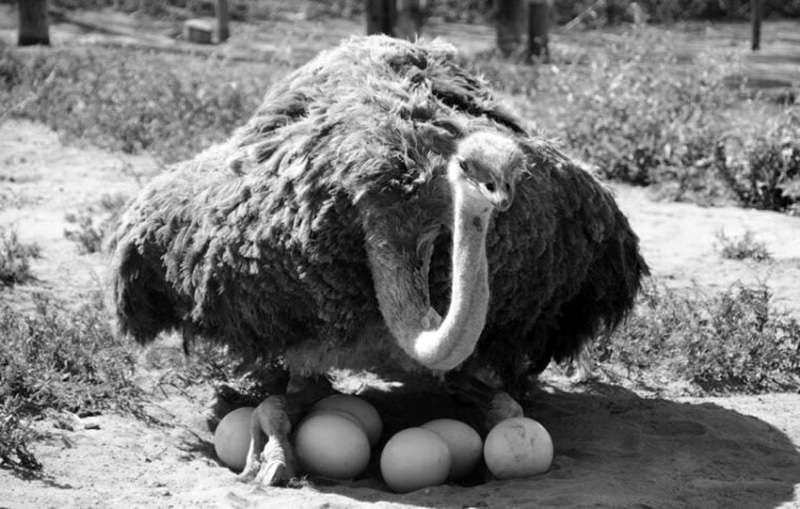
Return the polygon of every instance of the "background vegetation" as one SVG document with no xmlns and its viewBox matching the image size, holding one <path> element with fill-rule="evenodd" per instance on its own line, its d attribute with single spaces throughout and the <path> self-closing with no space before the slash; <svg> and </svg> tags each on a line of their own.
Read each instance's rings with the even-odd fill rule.
<svg viewBox="0 0 800 509">
<path fill-rule="evenodd" d="M 714 20 L 747 19 L 750 0 L 552 0 L 552 13 L 555 23 L 564 24 L 582 14 L 586 15 L 587 25 L 595 27 L 632 21 L 630 6 L 634 2 L 645 12 L 650 23 L 667 23 L 690 20 Z M 306 2 L 297 2 L 290 0 L 273 0 L 266 2 L 255 0 L 228 0 L 232 16 L 236 20 L 258 20 L 297 10 L 302 4 L 313 4 L 313 12 L 342 16 L 359 16 L 363 14 L 366 0 L 313 0 Z M 114 8 L 128 12 L 139 12 L 154 16 L 182 16 L 181 10 L 190 9 L 197 14 L 211 14 L 213 10 L 213 0 L 49 0 L 55 8 L 72 9 L 87 9 Z M 491 22 L 494 11 L 494 0 L 427 0 L 427 14 L 448 21 L 483 23 Z M 800 17 L 800 0 L 764 0 L 765 16 Z"/>
</svg>

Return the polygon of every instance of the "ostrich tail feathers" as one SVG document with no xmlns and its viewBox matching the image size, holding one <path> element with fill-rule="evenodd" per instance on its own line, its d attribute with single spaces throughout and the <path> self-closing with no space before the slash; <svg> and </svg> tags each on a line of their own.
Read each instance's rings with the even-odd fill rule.
<svg viewBox="0 0 800 509">
<path fill-rule="evenodd" d="M 114 295 L 118 328 L 121 333 L 132 337 L 141 344 L 149 343 L 161 332 L 174 327 L 178 323 L 174 310 L 163 285 L 163 281 L 132 244 L 118 246 L 118 265 L 114 273 Z"/>
</svg>

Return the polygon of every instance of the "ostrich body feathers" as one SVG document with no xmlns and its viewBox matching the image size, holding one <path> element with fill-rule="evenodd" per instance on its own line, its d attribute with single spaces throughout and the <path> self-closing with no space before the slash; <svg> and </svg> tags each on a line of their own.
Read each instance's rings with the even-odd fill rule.
<svg viewBox="0 0 800 509">
<path fill-rule="evenodd" d="M 414 369 L 414 362 L 399 349 L 384 327 L 366 249 L 373 245 L 393 254 L 379 262 L 384 270 L 417 265 L 433 250 L 430 265 L 419 270 L 427 274 L 431 305 L 444 316 L 450 299 L 452 199 L 444 171 L 457 143 L 448 124 L 457 124 L 466 131 L 494 130 L 518 142 L 528 162 L 509 211 L 493 214 L 486 239 L 491 299 L 485 327 L 470 362 L 490 367 L 510 384 L 525 372 L 540 372 L 551 359 L 561 360 L 576 354 L 584 343 L 605 328 L 614 328 L 630 309 L 647 268 L 638 251 L 638 240 L 609 192 L 585 168 L 525 128 L 522 120 L 502 106 L 484 81 L 458 64 L 454 48 L 440 41 L 412 43 L 381 37 L 360 37 L 317 57 L 271 89 L 257 113 L 226 142 L 172 168 L 150 182 L 125 211 L 112 237 L 117 314 L 121 330 L 146 343 L 163 330 L 178 329 L 189 337 L 200 336 L 229 345 L 232 351 L 252 360 L 282 357 L 292 370 L 308 373 L 323 372 L 332 367 L 377 368 L 382 364 Z"/>
</svg>

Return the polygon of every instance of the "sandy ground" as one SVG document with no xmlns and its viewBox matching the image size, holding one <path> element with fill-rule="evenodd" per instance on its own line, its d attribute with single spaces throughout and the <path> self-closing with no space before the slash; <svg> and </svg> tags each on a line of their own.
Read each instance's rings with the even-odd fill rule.
<svg viewBox="0 0 800 509">
<path fill-rule="evenodd" d="M 45 477 L 27 481 L 0 469 L 0 507 L 457 507 L 699 507 L 800 507 L 800 394 L 779 394 L 717 398 L 653 398 L 601 383 L 576 386 L 555 375 L 525 404 L 528 415 L 542 422 L 551 432 L 555 445 L 554 465 L 547 474 L 529 479 L 479 484 L 471 487 L 447 485 L 398 496 L 385 490 L 375 472 L 355 482 L 333 483 L 320 480 L 299 489 L 280 488 L 264 489 L 237 482 L 234 474 L 215 461 L 208 422 L 214 392 L 208 386 L 186 387 L 154 383 L 165 373 L 148 365 L 144 354 L 140 380 L 152 393 L 147 412 L 161 423 L 153 426 L 130 417 L 109 414 L 70 421 L 47 419 L 36 424 L 47 437 L 33 449 L 44 465 Z M 105 288 L 105 261 L 102 255 L 80 255 L 76 244 L 65 239 L 66 213 L 96 202 L 103 193 L 133 193 L 138 187 L 136 175 L 143 180 L 158 168 L 148 157 L 125 157 L 100 150 L 63 146 L 55 133 L 38 124 L 8 120 L 0 126 L 0 224 L 15 227 L 23 242 L 38 242 L 44 251 L 32 268 L 39 281 L 0 294 L 2 301 L 24 305 L 32 292 L 45 290 L 64 297 Z M 764 280 L 773 288 L 779 303 L 791 306 L 800 301 L 800 242 L 800 219 L 770 213 L 732 208 L 701 208 L 693 205 L 654 202 L 639 188 L 615 187 L 618 199 L 642 238 L 644 252 L 659 279 L 677 287 L 722 288 L 737 280 Z M 723 227 L 730 236 L 752 230 L 774 255 L 772 264 L 753 264 L 723 260 L 716 251 L 714 233 Z M 446 407 L 429 394 L 401 405 L 410 420 Z M 397 411 L 396 394 L 376 394 L 372 400 L 386 412 Z"/>
<path fill-rule="evenodd" d="M 716 398 L 656 398 L 598 382 L 578 386 L 555 374 L 525 403 L 526 413 L 549 428 L 556 446 L 552 470 L 536 478 L 463 486 L 447 485 L 398 496 L 386 490 L 374 473 L 358 481 L 333 483 L 319 479 L 301 488 L 260 488 L 237 482 L 234 474 L 215 461 L 208 423 L 214 393 L 209 386 L 181 387 L 161 382 L 168 368 L 151 366 L 143 352 L 139 379 L 152 397 L 146 411 L 160 424 L 148 424 L 130 417 L 109 414 L 81 419 L 46 419 L 35 424 L 46 438 L 32 449 L 44 465 L 44 477 L 26 480 L 0 469 L 0 508 L 89 507 L 243 507 L 396 508 L 419 507 L 518 507 L 745 508 L 800 507 L 800 394 L 778 394 Z M 76 244 L 65 239 L 66 214 L 98 201 L 104 193 L 132 193 L 159 168 L 150 158 L 122 156 L 96 149 L 62 146 L 56 134 L 38 124 L 7 120 L 0 124 L 0 225 L 14 227 L 23 241 L 42 245 L 42 257 L 32 265 L 38 280 L 11 291 L 0 291 L 0 301 L 25 307 L 32 292 L 45 291 L 69 299 L 106 287 L 104 256 L 79 254 Z M 642 189 L 614 186 L 618 199 L 642 240 L 642 248 L 658 280 L 677 288 L 723 289 L 737 281 L 764 281 L 773 289 L 777 303 L 800 315 L 800 218 L 736 208 L 711 208 L 653 201 Z M 723 260 L 718 253 L 716 233 L 721 230 L 731 237 L 751 230 L 767 247 L 775 260 L 760 264 Z M 421 397 L 374 393 L 371 398 L 384 413 L 406 412 L 408 421 L 446 411 L 447 404 L 424 390 Z M 55 42 L 80 39 L 79 44 L 94 44 L 91 30 L 72 25 L 54 28 Z M 118 43 L 165 45 L 175 44 L 158 30 L 149 33 L 134 25 L 138 36 Z M 465 28 L 458 34 L 479 51 L 492 36 L 485 28 Z M 255 50 L 265 54 L 282 50 L 266 41 Z M 12 41 L 8 27 L 0 27 L 0 36 Z M 235 59 L 239 46 L 232 43 L 227 49 Z M 330 38 L 353 26 L 333 28 Z M 252 44 L 242 54 L 252 55 Z M 275 32 L 274 40 L 287 35 Z"/>
</svg>

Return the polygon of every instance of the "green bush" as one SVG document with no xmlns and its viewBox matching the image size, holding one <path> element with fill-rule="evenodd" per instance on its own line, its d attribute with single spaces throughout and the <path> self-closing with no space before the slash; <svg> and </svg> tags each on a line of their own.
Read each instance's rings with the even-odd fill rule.
<svg viewBox="0 0 800 509">
<path fill-rule="evenodd" d="M 638 306 L 625 324 L 615 333 L 598 341 L 593 347 L 593 354 L 599 361 L 600 370 L 612 376 L 621 376 L 649 388 L 659 385 L 659 380 L 683 381 L 699 391 L 714 394 L 724 394 L 737 392 L 754 393 L 800 390 L 800 321 L 774 306 L 769 289 L 763 285 L 749 287 L 738 283 L 720 294 L 708 295 L 696 291 L 680 292 L 652 284 L 643 292 Z"/>
<path fill-rule="evenodd" d="M 670 33 L 653 27 L 642 27 L 609 37 L 600 50 L 572 48 L 553 55 L 549 65 L 516 64 L 500 58 L 493 52 L 481 55 L 471 65 L 511 96 L 512 105 L 546 134 L 560 140 L 568 151 L 591 164 L 602 178 L 642 186 L 653 186 L 662 198 L 715 204 L 735 202 L 751 207 L 796 213 L 800 207 L 800 109 L 795 105 L 773 105 L 755 97 L 747 97 L 727 84 L 727 78 L 739 68 L 734 58 L 697 54 L 688 59 L 675 54 L 669 41 Z"/>
<path fill-rule="evenodd" d="M 726 62 L 700 62 L 689 67 L 680 65 L 664 31 L 645 28 L 628 32 L 607 42 L 601 51 L 589 51 L 573 54 L 554 55 L 552 64 L 538 67 L 511 65 L 493 58 L 476 62 L 476 67 L 510 94 L 526 96 L 512 99 L 524 115 L 535 120 L 546 133 L 561 140 L 571 152 L 597 167 L 603 177 L 645 186 L 665 178 L 674 178 L 670 171 L 691 166 L 713 154 L 715 140 L 723 120 L 721 112 L 739 102 L 736 94 L 725 87 Z"/>
<path fill-rule="evenodd" d="M 76 308 L 69 308 L 62 304 L 39 296 L 36 300 L 36 310 L 30 315 L 7 306 L 0 307 L 0 387 L 0 463 L 22 469 L 37 469 L 38 463 L 28 449 L 28 442 L 36 437 L 27 425 L 27 419 L 47 411 L 68 411 L 81 416 L 109 409 L 137 413 L 142 393 L 132 381 L 134 355 L 131 346 L 112 332 L 108 315 L 99 296 L 95 296 Z"/>
<path fill-rule="evenodd" d="M 109 229 L 119 215 L 127 200 L 127 196 L 122 194 L 104 194 L 97 204 L 85 206 L 75 212 L 66 213 L 65 220 L 73 226 L 64 231 L 64 237 L 76 243 L 81 253 L 97 253 L 102 251 L 105 237 Z"/>
<path fill-rule="evenodd" d="M 748 230 L 740 238 L 731 237 L 727 236 L 722 229 L 715 235 L 720 244 L 719 249 L 721 256 L 726 259 L 741 260 L 750 259 L 761 262 L 770 260 L 773 258 L 764 243 L 756 240 L 754 234 Z"/>
<path fill-rule="evenodd" d="M 16 231 L 0 226 L 0 287 L 24 283 L 33 278 L 30 268 L 30 259 L 40 257 L 41 248 L 36 244 L 27 244 L 19 241 Z"/>
<path fill-rule="evenodd" d="M 251 77 L 241 76 L 237 79 L 227 74 L 225 67 L 208 74 L 194 74 L 190 71 L 177 70 L 169 58 L 140 51 L 106 52 L 39 52 L 31 56 L 8 48 L 0 54 L 0 82 L 6 82 L 5 90 L 0 90 L 0 108 L 9 111 L 11 115 L 41 121 L 56 130 L 65 141 L 87 140 L 98 146 L 127 153 L 149 152 L 169 162 L 185 159 L 214 143 L 226 139 L 235 128 L 243 124 L 257 108 L 266 87 Z"/>
<path fill-rule="evenodd" d="M 779 138 L 773 135 L 759 138 L 746 152 L 746 160 L 729 160 L 721 144 L 715 159 L 715 166 L 720 177 L 736 196 L 741 204 L 748 207 L 777 211 L 785 211 L 795 214 L 800 214 L 800 143 L 797 138 Z M 800 111 L 797 110 L 795 120 L 800 134 Z"/>
</svg>

